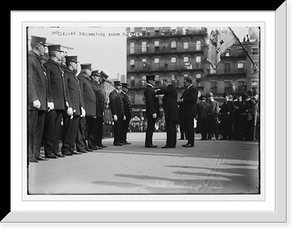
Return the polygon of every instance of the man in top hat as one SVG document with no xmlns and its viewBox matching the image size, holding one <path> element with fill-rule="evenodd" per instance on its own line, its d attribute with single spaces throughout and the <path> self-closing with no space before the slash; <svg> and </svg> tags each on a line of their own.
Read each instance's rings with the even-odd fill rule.
<svg viewBox="0 0 300 236">
<path fill-rule="evenodd" d="M 232 136 L 233 126 L 232 128 L 233 121 L 233 117 L 235 109 L 233 101 L 230 100 L 230 95 L 228 92 L 224 92 L 226 93 L 223 93 L 223 98 L 224 96 L 225 100 L 221 107 L 220 112 L 220 123 L 221 133 L 223 137 L 221 138 L 224 140 L 228 139 L 231 140 Z"/>
<path fill-rule="evenodd" d="M 132 117 L 132 109 L 130 100 L 128 94 L 128 84 L 126 83 L 122 83 L 121 95 L 123 100 L 124 108 L 124 113 L 126 118 L 123 122 L 123 125 L 121 131 L 121 143 L 125 145 L 129 145 L 132 143 L 127 142 L 127 134 L 129 126 L 130 120 Z"/>
<path fill-rule="evenodd" d="M 84 109 L 84 103 L 79 82 L 76 76 L 78 65 L 77 56 L 66 56 L 65 61 L 66 65 L 62 67 L 64 71 L 65 81 L 66 79 L 66 84 L 69 94 L 70 103 L 72 104 L 73 113 L 72 117 L 65 112 L 63 116 L 63 122 L 62 143 L 62 154 L 67 155 L 80 154 L 75 149 L 75 145 L 77 134 L 79 124 L 80 116 L 82 113 L 82 109 Z"/>
<path fill-rule="evenodd" d="M 177 137 L 176 133 L 177 131 L 176 124 L 180 123 L 179 122 L 179 108 L 177 103 L 177 99 L 178 93 L 175 87 L 172 82 L 172 78 L 165 78 L 163 81 L 164 88 L 157 91 L 156 90 L 156 94 L 164 94 L 163 99 L 163 107 L 165 115 L 166 127 L 167 138 L 166 141 L 166 145 L 161 148 L 174 148 L 176 147 Z"/>
<path fill-rule="evenodd" d="M 122 146 L 124 145 L 120 142 L 122 141 L 121 134 L 121 130 L 123 125 L 123 121 L 126 120 L 125 114 L 124 111 L 124 107 L 123 100 L 121 96 L 121 86 L 122 88 L 120 81 L 115 81 L 114 84 L 114 89 L 109 95 L 109 102 L 114 122 L 114 139 L 113 144 L 116 146 Z"/>
<path fill-rule="evenodd" d="M 72 104 L 70 102 L 68 91 L 65 80 L 63 71 L 59 64 L 62 56 L 61 53 L 60 45 L 49 45 L 48 48 L 50 59 L 44 64 L 46 71 L 49 87 L 49 93 L 53 99 L 53 106 L 49 106 L 48 113 L 46 114 L 46 118 L 44 140 L 45 156 L 49 158 L 65 157 L 59 150 L 59 141 L 61 133 L 61 120 L 62 122 L 64 112 L 67 111 L 68 116 L 72 116 L 73 114 Z"/>
<path fill-rule="evenodd" d="M 185 78 L 184 79 L 184 87 L 186 88 L 183 93 L 180 99 L 178 102 L 180 110 L 180 117 L 182 121 L 184 128 L 187 140 L 188 140 L 187 144 L 181 145 L 184 147 L 189 148 L 194 146 L 195 133 L 194 128 L 194 120 L 196 117 L 197 113 L 197 109 L 198 89 L 193 86 L 191 78 L 187 77 Z"/>
<path fill-rule="evenodd" d="M 155 125 L 156 121 L 159 116 L 159 101 L 157 97 L 156 96 L 154 88 L 155 82 L 155 75 L 147 75 L 146 78 L 147 85 L 144 91 L 144 94 L 146 106 L 146 111 L 147 125 L 145 141 L 145 147 L 150 148 L 156 148 L 157 146 L 158 145 L 153 145 L 153 133 L 155 129 Z"/>
<path fill-rule="evenodd" d="M 104 148 L 103 147 L 102 141 L 103 133 L 103 121 L 105 105 L 105 93 L 103 89 L 101 87 L 101 83 L 103 83 L 103 80 L 98 70 L 93 70 L 91 76 L 91 85 L 94 91 L 96 98 L 96 117 L 91 121 L 93 122 L 92 127 L 93 127 L 92 132 L 90 139 L 89 148 L 95 150 Z"/>
<path fill-rule="evenodd" d="M 45 69 L 41 61 L 41 57 L 45 54 L 46 38 L 35 36 L 31 36 L 31 51 L 28 52 L 28 72 L 27 77 L 28 95 L 27 93 L 28 99 L 27 101 L 28 105 L 28 144 L 27 149 L 29 162 L 38 162 L 38 160 L 48 160 L 40 156 L 40 148 L 42 140 L 43 132 L 44 128 L 45 116 L 48 106 L 47 102 L 49 102 L 52 100 L 47 95 L 49 91 Z"/>
<path fill-rule="evenodd" d="M 77 151 L 85 153 L 89 151 L 93 151 L 87 146 L 92 143 L 91 138 L 93 130 L 93 128 L 92 123 L 93 125 L 93 120 L 96 116 L 96 97 L 93 89 L 91 85 L 91 81 L 92 65 L 91 63 L 84 63 L 86 64 L 81 64 L 81 71 L 79 75 L 78 76 L 82 89 L 82 94 L 84 103 L 85 115 L 85 116 L 80 119 L 79 129 L 77 135 L 77 139 L 76 143 L 77 147 Z"/>
</svg>

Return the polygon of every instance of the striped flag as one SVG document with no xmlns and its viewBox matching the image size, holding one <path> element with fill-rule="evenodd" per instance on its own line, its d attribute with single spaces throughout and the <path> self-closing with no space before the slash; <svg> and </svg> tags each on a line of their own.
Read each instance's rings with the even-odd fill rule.
<svg viewBox="0 0 300 236">
<path fill-rule="evenodd" d="M 229 28 L 230 27 L 216 27 L 211 30 L 209 37 L 208 51 L 207 60 L 208 61 L 212 64 L 213 69 L 217 69 L 216 68 L 221 59 L 220 55 L 223 53 L 231 46 L 236 42 L 236 38 L 232 32 Z"/>
</svg>

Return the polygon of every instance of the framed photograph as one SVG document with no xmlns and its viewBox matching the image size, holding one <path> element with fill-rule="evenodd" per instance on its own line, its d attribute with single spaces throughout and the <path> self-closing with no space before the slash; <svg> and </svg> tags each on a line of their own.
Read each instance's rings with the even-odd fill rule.
<svg viewBox="0 0 300 236">
<path fill-rule="evenodd" d="M 287 221 L 286 159 L 287 155 L 286 138 L 287 113 L 277 107 L 286 108 L 287 69 L 286 58 L 287 5 L 286 0 L 274 10 L 246 11 L 86 11 L 79 12 L 63 11 L 54 12 L 48 11 L 11 11 L 11 66 L 11 108 L 11 119 L 19 121 L 11 123 L 11 154 L 10 211 L 1 222 L 156 223 L 250 223 L 259 222 L 282 223 Z M 189 105 L 191 89 L 195 91 L 193 105 Z M 154 101 L 158 103 L 156 111 L 152 111 Z"/>
</svg>

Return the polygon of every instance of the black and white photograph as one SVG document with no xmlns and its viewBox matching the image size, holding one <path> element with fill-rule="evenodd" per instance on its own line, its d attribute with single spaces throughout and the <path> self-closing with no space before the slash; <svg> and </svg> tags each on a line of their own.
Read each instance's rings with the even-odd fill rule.
<svg viewBox="0 0 300 236">
<path fill-rule="evenodd" d="M 124 223 L 144 225 L 165 224 L 180 234 L 189 232 L 177 229 L 178 223 L 191 227 L 197 223 L 202 233 L 226 234 L 226 228 L 230 236 L 241 233 L 248 235 L 268 230 L 263 227 L 244 229 L 245 223 L 282 223 L 274 227 L 278 234 L 288 220 L 288 188 L 293 194 L 297 188 L 291 188 L 290 181 L 296 183 L 298 178 L 288 178 L 288 153 L 292 150 L 288 144 L 288 129 L 296 130 L 294 126 L 287 124 L 288 111 L 298 107 L 287 102 L 290 70 L 296 70 L 297 60 L 288 60 L 287 53 L 289 48 L 287 44 L 288 27 L 287 0 L 279 5 L 273 2 L 265 8 L 251 0 L 245 8 L 235 9 L 239 4 L 227 3 L 197 10 L 150 10 L 109 10 L 29 10 L 11 11 L 10 142 L 10 159 L 7 167 L 9 180 L 7 201 L 2 204 L 6 211 L 1 228 L 13 228 L 19 232 L 26 229 L 18 223 L 42 223 L 37 227 L 33 224 L 30 233 L 54 234 L 54 224 L 61 225 L 58 235 L 71 230 L 63 228 L 64 222 L 79 234 L 110 225 L 115 229 Z M 49 230 L 41 229 L 45 223 L 52 223 Z M 173 232 L 163 228 L 158 235 Z M 118 228 L 120 234 L 124 234 L 123 228 Z M 155 233 L 150 230 L 144 230 L 150 234 Z"/>
<path fill-rule="evenodd" d="M 27 194 L 31 196 L 60 195 L 223 195 L 239 195 L 259 196 L 262 192 L 261 117 L 261 64 L 263 24 L 242 24 L 237 25 L 172 23 L 119 26 L 100 26 L 96 24 L 72 25 L 62 23 L 44 24 L 26 25 L 27 53 L 26 57 L 27 89 L 27 178 L 26 182 Z"/>
</svg>

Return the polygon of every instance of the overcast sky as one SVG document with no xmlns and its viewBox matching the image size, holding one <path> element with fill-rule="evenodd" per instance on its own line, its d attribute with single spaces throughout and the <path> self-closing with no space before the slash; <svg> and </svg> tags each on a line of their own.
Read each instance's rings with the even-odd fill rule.
<svg viewBox="0 0 300 236">
<path fill-rule="evenodd" d="M 70 51 L 70 55 L 77 55 L 79 63 L 92 63 L 93 69 L 103 70 L 108 74 L 110 78 L 117 78 L 117 74 L 122 75 L 122 74 L 126 75 L 126 34 L 125 27 L 120 28 L 114 27 L 65 27 L 28 27 L 28 37 L 31 38 L 31 35 L 40 36 L 47 38 L 47 43 L 63 45 L 75 49 Z M 248 33 L 248 27 L 231 27 L 242 42 L 244 36 Z"/>
</svg>

